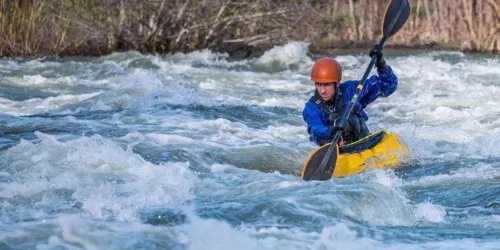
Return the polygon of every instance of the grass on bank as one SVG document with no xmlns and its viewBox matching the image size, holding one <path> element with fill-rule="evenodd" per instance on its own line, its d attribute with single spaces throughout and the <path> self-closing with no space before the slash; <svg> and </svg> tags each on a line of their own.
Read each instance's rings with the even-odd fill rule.
<svg viewBox="0 0 500 250">
<path fill-rule="evenodd" d="M 171 53 L 179 51 L 185 52 L 206 48 L 221 50 L 234 50 L 249 48 L 262 50 L 291 41 L 311 42 L 313 50 L 324 50 L 349 47 L 370 46 L 380 37 L 380 22 L 387 0 L 296 0 L 278 1 L 256 0 L 251 1 L 235 0 L 152 0 L 148 1 L 134 0 L 0 0 L 0 56 L 67 55 L 102 55 L 117 51 L 135 50 L 148 53 Z M 404 28 L 390 40 L 393 46 L 412 48 L 448 48 L 466 51 L 499 53 L 500 47 L 500 6 L 497 0 L 411 0 L 412 13 Z"/>
</svg>

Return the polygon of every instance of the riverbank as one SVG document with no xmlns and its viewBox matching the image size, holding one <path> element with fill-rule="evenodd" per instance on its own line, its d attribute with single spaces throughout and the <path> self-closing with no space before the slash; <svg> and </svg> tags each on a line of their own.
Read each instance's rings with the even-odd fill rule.
<svg viewBox="0 0 500 250">
<path fill-rule="evenodd" d="M 369 2 L 349 0 L 309 1 L 304 0 L 272 2 L 256 0 L 246 2 L 217 0 L 163 1 L 140 2 L 128 0 L 56 0 L 22 1 L 14 0 L 0 2 L 0 57 L 52 55 L 63 56 L 99 56 L 122 51 L 139 51 L 143 53 L 171 54 L 206 49 L 229 53 L 231 57 L 242 58 L 256 56 L 273 47 L 295 41 L 310 43 L 310 52 L 315 53 L 343 49 L 361 48 L 368 49 L 380 38 L 380 25 L 387 0 L 375 0 Z M 412 12 L 404 28 L 390 40 L 387 46 L 409 49 L 450 49 L 468 52 L 490 53 L 497 54 L 500 50 L 500 8 L 495 1 L 483 0 L 445 1 L 411 0 Z"/>
<path fill-rule="evenodd" d="M 431 42 L 427 44 L 405 44 L 389 42 L 389 43 L 385 45 L 385 51 L 405 51 L 405 53 L 413 53 L 417 54 L 422 52 L 437 51 L 452 51 L 461 52 L 469 54 L 476 54 L 486 56 L 486 57 L 498 55 L 498 52 L 487 52 L 474 50 L 457 44 L 440 44 L 435 42 Z M 312 42 L 308 46 L 308 50 L 311 56 L 316 56 L 337 54 L 360 53 L 367 53 L 376 42 L 345 42 L 343 43 L 333 42 L 329 44 Z M 235 60 L 247 58 L 256 58 L 261 56 L 268 50 L 280 45 L 274 45 L 253 46 L 242 43 L 237 44 L 222 44 L 210 49 L 219 53 L 226 53 L 231 60 Z"/>
</svg>

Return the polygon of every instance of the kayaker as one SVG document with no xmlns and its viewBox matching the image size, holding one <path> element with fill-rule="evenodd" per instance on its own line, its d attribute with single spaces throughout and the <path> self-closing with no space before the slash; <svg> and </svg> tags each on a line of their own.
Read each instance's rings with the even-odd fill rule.
<svg viewBox="0 0 500 250">
<path fill-rule="evenodd" d="M 368 135 L 369 130 L 366 124 L 368 117 L 363 109 L 369 104 L 381 96 L 386 97 L 392 94 L 397 88 L 398 80 L 396 76 L 389 65 L 385 62 L 381 48 L 374 46 L 369 53 L 370 57 L 377 56 L 376 65 L 378 75 L 373 75 L 367 79 L 350 116 L 347 124 L 341 124 L 341 117 L 351 99 L 354 94 L 359 81 L 355 80 L 348 81 L 341 83 L 342 75 L 342 67 L 335 59 L 327 57 L 321 58 L 314 63 L 311 73 L 311 81 L 315 83 L 315 90 L 314 94 L 305 105 L 303 112 L 303 118 L 307 125 L 307 130 L 310 136 L 310 140 L 320 145 L 331 142 L 336 131 L 342 131 L 342 135 L 338 145 L 347 144 L 358 140 Z"/>
</svg>

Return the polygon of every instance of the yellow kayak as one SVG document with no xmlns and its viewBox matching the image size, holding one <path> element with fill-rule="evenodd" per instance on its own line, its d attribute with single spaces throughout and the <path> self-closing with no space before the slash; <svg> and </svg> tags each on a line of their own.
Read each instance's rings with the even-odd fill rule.
<svg viewBox="0 0 500 250">
<path fill-rule="evenodd" d="M 388 133 L 382 131 L 370 135 L 350 144 L 339 147 L 339 150 L 333 173 L 329 173 L 330 178 L 337 177 L 345 177 L 353 174 L 357 174 L 366 169 L 375 168 L 394 168 L 401 164 L 408 156 L 409 151 L 401 138 L 396 133 Z M 330 142 L 318 148 L 309 154 L 303 168 L 301 178 L 308 176 L 308 180 L 319 165 L 330 145 Z"/>
</svg>

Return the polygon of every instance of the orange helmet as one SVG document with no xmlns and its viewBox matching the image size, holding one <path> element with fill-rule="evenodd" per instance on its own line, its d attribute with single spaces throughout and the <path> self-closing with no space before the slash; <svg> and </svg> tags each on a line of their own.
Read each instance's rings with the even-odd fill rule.
<svg viewBox="0 0 500 250">
<path fill-rule="evenodd" d="M 335 82 L 340 83 L 342 76 L 342 67 L 337 61 L 333 59 L 328 57 L 324 57 L 316 61 L 312 68 L 311 75 L 311 81 L 318 83 L 331 83 Z"/>
</svg>

